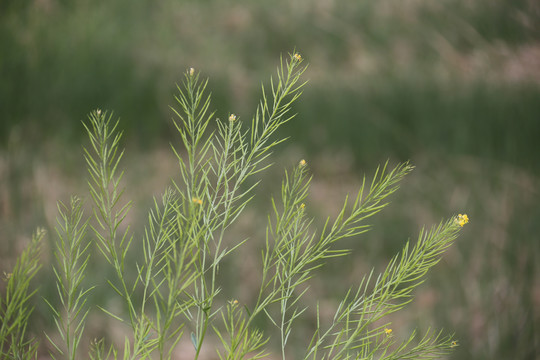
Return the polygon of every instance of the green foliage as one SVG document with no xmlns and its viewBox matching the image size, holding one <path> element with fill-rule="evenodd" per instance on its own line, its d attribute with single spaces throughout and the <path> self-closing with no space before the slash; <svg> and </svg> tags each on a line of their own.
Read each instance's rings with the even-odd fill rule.
<svg viewBox="0 0 540 360">
<path fill-rule="evenodd" d="M 93 288 L 81 289 L 81 284 L 84 279 L 89 258 L 87 252 L 90 242 L 85 242 L 87 223 L 85 219 L 83 223 L 84 214 L 81 200 L 72 196 L 69 208 L 60 202 L 58 206 L 59 216 L 57 229 L 58 239 L 55 255 L 57 266 L 52 269 L 56 277 L 58 293 L 62 307 L 59 312 L 51 303 L 47 302 L 54 316 L 57 329 L 63 343 L 59 344 L 47 336 L 50 342 L 60 354 L 69 359 L 77 359 L 77 350 L 83 335 L 84 326 L 88 311 L 85 307 L 87 300 L 87 293 Z"/>
<path fill-rule="evenodd" d="M 36 356 L 37 348 L 37 344 L 32 340 L 28 340 L 26 331 L 33 308 L 30 304 L 30 299 L 38 290 L 30 290 L 30 283 L 37 273 L 41 266 L 40 262 L 41 242 L 45 234 L 43 230 L 38 229 L 27 248 L 20 255 L 12 272 L 8 274 L 4 274 L 5 278 L 2 280 L 7 281 L 7 287 L 5 295 L 0 298 L 0 354 L 2 358 L 23 359 L 31 359 Z"/>
<path fill-rule="evenodd" d="M 224 260 L 250 239 L 226 242 L 226 234 L 233 223 L 239 219 L 255 192 L 258 182 L 253 177 L 269 167 L 269 158 L 274 148 L 286 139 L 276 137 L 277 130 L 294 117 L 290 108 L 301 94 L 304 84 L 299 79 L 306 69 L 300 55 L 295 53 L 282 60 L 268 90 L 263 85 L 262 98 L 249 126 L 233 113 L 226 120 L 217 119 L 217 127 L 211 131 L 210 122 L 214 119 L 206 83 L 194 69 L 189 69 L 178 89 L 175 125 L 184 147 L 172 149 L 178 160 L 180 176 L 154 201 L 143 236 L 137 237 L 126 222 L 132 203 L 123 199 L 120 140 L 122 136 L 112 114 L 98 110 L 91 113 L 86 127 L 91 144 L 85 151 L 93 213 L 92 220 L 84 215 L 81 199 L 73 197 L 69 206 L 60 203 L 54 265 L 60 308 L 46 300 L 54 316 L 58 336 L 48 335 L 53 357 L 76 359 L 80 354 L 89 310 L 87 303 L 93 287 L 83 287 L 92 239 L 106 263 L 114 270 L 114 277 L 106 281 L 124 305 L 125 312 L 100 307 L 102 311 L 123 324 L 128 329 L 122 348 L 115 344 L 106 345 L 107 339 L 97 339 L 90 344 L 90 359 L 116 359 L 173 358 L 175 348 L 188 329 L 196 360 L 202 356 L 203 347 L 215 348 L 220 359 L 256 359 L 265 357 L 272 350 L 267 346 L 273 333 L 260 330 L 256 322 L 266 321 L 275 326 L 282 360 L 286 358 L 290 347 L 304 349 L 304 359 L 433 359 L 448 353 L 456 344 L 452 337 L 429 331 L 417 341 L 415 331 L 403 340 L 394 339 L 387 316 L 404 308 L 412 299 L 412 293 L 453 242 L 468 219 L 465 215 L 451 218 L 428 230 L 422 230 L 416 243 L 406 243 L 401 253 L 393 258 L 381 274 L 370 273 L 345 293 L 329 323 L 317 314 L 317 328 L 305 344 L 290 344 L 290 336 L 295 330 L 295 322 L 307 312 L 302 300 L 309 291 L 309 281 L 328 258 L 345 256 L 349 252 L 336 247 L 338 242 L 364 234 L 370 228 L 366 221 L 387 206 L 387 198 L 398 189 L 399 182 L 414 168 L 406 162 L 390 170 L 387 165 L 377 169 L 370 184 L 364 179 L 354 200 L 346 198 L 337 217 L 327 219 L 322 229 L 315 229 L 304 208 L 311 180 L 308 163 L 303 159 L 290 171 L 285 172 L 280 199 L 272 199 L 272 212 L 268 218 L 265 241 L 261 256 L 261 280 L 257 298 L 253 303 L 240 304 L 238 299 L 223 299 L 218 275 Z M 43 235 L 38 233 L 29 248 L 22 254 L 8 283 L 6 298 L 2 302 L 0 341 L 4 356 L 28 358 L 35 356 L 37 346 L 25 333 L 31 310 L 26 301 L 37 291 L 28 293 L 29 283 L 38 270 L 39 241 Z M 135 244 L 142 246 L 142 259 L 136 264 L 131 263 L 128 254 L 139 249 Z"/>
</svg>

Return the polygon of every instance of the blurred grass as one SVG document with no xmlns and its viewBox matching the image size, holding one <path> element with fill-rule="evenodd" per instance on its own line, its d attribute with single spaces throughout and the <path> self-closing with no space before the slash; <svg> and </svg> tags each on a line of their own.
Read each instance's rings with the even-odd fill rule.
<svg viewBox="0 0 540 360">
<path fill-rule="evenodd" d="M 310 150 L 317 151 L 322 140 L 334 148 L 351 151 L 359 164 L 370 163 L 371 159 L 395 158 L 404 161 L 426 152 L 439 155 L 450 154 L 455 156 L 472 155 L 488 160 L 512 164 L 534 171 L 540 170 L 537 160 L 540 156 L 540 146 L 536 146 L 536 139 L 540 133 L 540 122 L 538 118 L 540 107 L 538 88 L 526 85 L 509 88 L 497 85 L 471 84 L 464 88 L 458 87 L 450 89 L 431 83 L 418 83 L 400 80 L 390 83 L 367 85 L 365 89 L 355 89 L 345 93 L 319 89 L 307 92 L 305 101 L 301 103 L 298 110 L 301 115 L 301 121 L 297 122 L 294 137 L 304 139 L 304 143 Z"/>
<path fill-rule="evenodd" d="M 185 67 L 194 66 L 212 78 L 216 108 L 250 114 L 258 97 L 258 83 L 268 69 L 276 65 L 276 56 L 297 46 L 311 64 L 310 85 L 301 106 L 301 121 L 296 122 L 296 138 L 304 144 L 314 143 L 306 134 L 316 137 L 317 147 L 321 146 L 319 133 L 332 129 L 324 145 L 345 144 L 364 162 L 382 151 L 408 157 L 411 152 L 439 147 L 472 155 L 487 156 L 537 169 L 539 151 L 532 137 L 538 133 L 540 56 L 540 8 L 534 1 L 449 0 L 433 3 L 414 1 L 403 3 L 391 0 L 351 2 L 306 1 L 293 3 L 278 1 L 271 4 L 261 1 L 221 2 L 164 1 L 158 4 L 148 1 L 74 1 L 65 3 L 51 0 L 32 2 L 4 1 L 1 43 L 6 50 L 0 58 L 1 144 L 5 144 L 13 129 L 22 128 L 26 138 L 36 141 L 54 136 L 60 140 L 78 142 L 83 134 L 79 122 L 92 107 L 112 108 L 125 119 L 126 131 L 137 138 L 142 145 L 152 145 L 168 133 L 172 89 Z M 317 124 L 316 130 L 304 131 L 308 125 Z M 390 140 L 393 146 L 377 146 Z M 335 127 L 324 126 L 330 119 Z"/>
<path fill-rule="evenodd" d="M 409 160 L 419 166 L 389 209 L 376 219 L 374 230 L 365 240 L 350 245 L 356 250 L 348 262 L 331 263 L 321 277 L 327 280 L 312 287 L 315 294 L 334 294 L 353 283 L 372 265 L 382 266 L 423 223 L 430 224 L 453 213 L 468 211 L 472 222 L 456 246 L 441 263 L 401 325 L 455 328 L 461 345 L 453 359 L 527 359 L 540 357 L 539 225 L 540 115 L 540 4 L 533 0 L 356 1 L 305 0 L 301 1 L 166 1 L 6 0 L 0 3 L 0 190 L 1 264 L 4 271 L 37 225 L 54 224 L 56 199 L 66 200 L 71 192 L 83 193 L 85 172 L 79 151 L 84 135 L 80 122 L 92 108 L 112 109 L 121 118 L 133 156 L 125 167 L 135 169 L 127 181 L 138 204 L 146 205 L 174 173 L 174 164 L 162 146 L 175 138 L 169 120 L 175 85 L 184 70 L 192 65 L 208 76 L 219 118 L 233 112 L 248 121 L 260 94 L 260 85 L 278 64 L 277 57 L 296 48 L 311 65 L 305 77 L 311 80 L 297 108 L 299 116 L 283 130 L 292 137 L 295 146 L 283 152 L 278 163 L 294 163 L 305 156 L 318 180 L 312 190 L 310 211 L 320 219 L 332 212 L 332 203 L 358 187 L 361 172 L 371 173 L 373 167 L 391 157 L 392 161 Z M 232 276 L 237 270 L 248 285 L 257 263 L 233 264 L 224 273 Z M 239 226 L 241 233 L 255 234 L 265 221 L 249 215 L 250 222 Z M 275 188 L 260 188 L 260 201 L 265 202 Z M 249 299 L 249 292 L 235 281 L 229 285 Z M 105 288 L 96 291 L 96 300 L 110 297 Z M 94 325 L 92 332 L 99 335 L 108 325 Z M 134 224 L 145 215 L 142 211 L 131 215 Z M 95 265 L 95 273 L 105 277 L 106 271 Z"/>
</svg>

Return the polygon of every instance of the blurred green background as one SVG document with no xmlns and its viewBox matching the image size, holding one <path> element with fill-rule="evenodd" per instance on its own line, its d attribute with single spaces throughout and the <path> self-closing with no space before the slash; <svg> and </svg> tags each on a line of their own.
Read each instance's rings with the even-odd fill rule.
<svg viewBox="0 0 540 360">
<path fill-rule="evenodd" d="M 540 160 L 540 2 L 533 0 L 310 0 L 240 1 L 4 0 L 0 4 L 0 271 L 9 269 L 36 226 L 54 227 L 57 200 L 67 201 L 71 193 L 85 194 L 85 173 L 80 144 L 86 141 L 81 121 L 92 108 L 112 109 L 120 117 L 129 151 L 125 161 L 127 194 L 143 209 L 133 211 L 130 220 L 136 225 L 144 216 L 144 209 L 175 174 L 175 163 L 167 144 L 177 141 L 171 122 L 174 90 L 186 68 L 194 67 L 209 79 L 218 118 L 233 112 L 248 121 L 256 108 L 262 80 L 266 83 L 279 63 L 279 56 L 296 48 L 310 65 L 305 77 L 309 82 L 295 110 L 299 115 L 281 131 L 292 139 L 278 152 L 272 174 L 277 180 L 282 168 L 306 157 L 315 175 L 308 208 L 317 219 L 335 215 L 345 193 L 356 191 L 364 173 L 370 174 L 379 163 L 411 160 L 418 168 L 405 182 L 389 208 L 374 219 L 374 229 L 361 240 L 343 245 L 354 250 L 348 260 L 327 264 L 313 288 L 314 293 L 337 298 L 373 266 L 379 268 L 425 225 L 464 211 L 472 221 L 417 294 L 417 300 L 394 323 L 394 331 L 433 327 L 455 332 L 460 344 L 452 359 L 540 359 Z M 256 264 L 230 264 L 230 272 L 239 271 L 246 278 L 229 286 L 249 298 L 249 267 Z M 38 301 L 33 331 L 37 334 L 49 325 L 45 308 Z M 251 222 L 239 225 L 238 230 L 255 236 L 263 221 L 250 214 Z M 276 187 L 260 186 L 257 201 L 264 205 Z M 104 327 L 95 320 L 88 332 L 99 335 Z M 103 289 L 96 290 L 95 301 L 112 296 Z M 44 254 L 44 264 L 51 262 L 50 250 Z M 42 281 L 51 281 L 45 268 Z"/>
</svg>

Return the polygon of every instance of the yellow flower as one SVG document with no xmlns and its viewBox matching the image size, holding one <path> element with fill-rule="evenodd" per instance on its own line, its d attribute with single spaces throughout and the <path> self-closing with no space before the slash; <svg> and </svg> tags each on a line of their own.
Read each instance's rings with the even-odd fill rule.
<svg viewBox="0 0 540 360">
<path fill-rule="evenodd" d="M 192 198 L 193 203 L 200 205 L 202 205 L 203 201 L 202 203 L 202 200 L 195 197 Z"/>
<path fill-rule="evenodd" d="M 467 215 L 465 214 L 458 214 L 458 216 L 456 220 L 457 224 L 461 226 L 462 227 L 469 222 L 469 219 Z"/>
<path fill-rule="evenodd" d="M 229 121 L 232 122 L 234 122 L 237 118 L 235 114 L 231 114 L 229 117 Z"/>
<path fill-rule="evenodd" d="M 294 59 L 295 59 L 300 62 L 302 61 L 302 58 L 300 54 L 298 53 L 296 53 L 293 55 Z"/>
<path fill-rule="evenodd" d="M 195 69 L 192 67 L 190 67 L 189 71 L 189 75 L 192 76 L 194 75 Z"/>
<path fill-rule="evenodd" d="M 306 162 L 303 158 L 299 163 L 299 166 L 302 167 L 306 166 L 307 163 Z"/>
<path fill-rule="evenodd" d="M 452 348 L 458 346 L 458 342 L 456 341 L 452 341 L 451 345 L 449 346 Z"/>
<path fill-rule="evenodd" d="M 392 331 L 394 330 L 387 328 L 384 329 L 385 334 L 389 337 L 392 336 Z"/>
<path fill-rule="evenodd" d="M 303 203 L 301 203 L 300 208 L 303 210 L 305 208 L 305 204 Z"/>
</svg>

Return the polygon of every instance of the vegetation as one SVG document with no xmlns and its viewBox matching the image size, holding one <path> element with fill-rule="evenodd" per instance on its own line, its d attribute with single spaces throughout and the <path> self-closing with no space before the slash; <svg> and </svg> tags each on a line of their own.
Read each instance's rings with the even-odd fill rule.
<svg viewBox="0 0 540 360">
<path fill-rule="evenodd" d="M 209 97 L 205 92 L 207 84 L 193 68 L 189 69 L 178 95 L 175 125 L 182 141 L 183 149 L 173 149 L 178 161 L 180 175 L 155 203 L 150 212 L 143 236 L 137 236 L 124 224 L 132 203 L 123 200 L 120 141 L 121 135 L 111 114 L 97 110 L 91 113 L 86 125 L 91 146 L 85 150 L 93 215 L 91 221 L 84 213 L 81 200 L 73 196 L 69 205 L 59 203 L 54 272 L 58 297 L 46 301 L 54 317 L 58 336 L 47 335 L 53 358 L 75 359 L 81 356 L 86 322 L 91 310 L 87 301 L 93 288 L 100 285 L 97 278 L 89 279 L 95 284 L 87 288 L 82 281 L 90 275 L 87 269 L 93 243 L 115 276 L 106 281 L 124 305 L 125 312 L 115 312 L 99 305 L 102 311 L 128 327 L 123 347 L 112 344 L 105 346 L 106 338 L 100 338 L 90 346 L 90 359 L 121 358 L 128 359 L 151 358 L 175 359 L 174 351 L 185 332 L 189 330 L 196 360 L 200 357 L 203 346 L 215 348 L 220 359 L 256 359 L 266 357 L 271 350 L 266 346 L 272 334 L 276 336 L 282 359 L 303 349 L 303 359 L 434 358 L 444 355 L 457 345 L 456 340 L 439 332 L 428 331 L 416 340 L 416 332 L 397 338 L 387 316 L 404 308 L 413 298 L 412 293 L 457 237 L 459 230 L 470 221 L 466 215 L 459 215 L 421 232 L 416 243 L 407 243 L 379 275 L 372 271 L 346 290 L 329 323 L 317 313 L 313 335 L 299 344 L 288 343 L 296 322 L 307 311 L 302 299 L 310 291 L 306 285 L 327 259 L 346 256 L 349 252 L 334 245 L 348 238 L 355 238 L 369 230 L 368 220 L 386 206 L 388 196 L 395 192 L 401 179 L 413 169 L 407 162 L 389 170 L 386 165 L 378 169 L 369 184 L 364 179 L 354 200 L 345 200 L 335 221 L 328 219 L 321 230 L 316 231 L 304 205 L 311 179 L 307 162 L 303 159 L 290 171 L 285 172 L 280 199 L 273 199 L 262 250 L 259 291 L 254 302 L 223 298 L 218 277 L 225 258 L 235 256 L 239 247 L 255 238 L 226 243 L 226 235 L 231 225 L 238 219 L 253 196 L 257 183 L 248 186 L 248 180 L 269 167 L 267 160 L 276 146 L 285 140 L 275 137 L 276 130 L 292 119 L 291 106 L 300 95 L 303 84 L 298 81 L 305 70 L 300 54 L 294 53 L 279 66 L 277 76 L 266 90 L 248 129 L 234 113 L 217 122 L 217 130 L 211 131 L 209 125 L 214 118 Z M 2 357 L 31 359 L 37 356 L 38 342 L 25 334 L 32 309 L 27 302 L 36 293 L 28 287 L 40 266 L 39 256 L 43 234 L 40 230 L 7 277 L 7 294 L 0 304 L 0 347 Z M 128 253 L 142 248 L 142 262 L 129 262 Z M 256 323 L 265 320 L 275 326 L 276 331 L 263 332 Z M 91 235 L 86 233 L 90 223 Z"/>
<path fill-rule="evenodd" d="M 299 116 L 276 131 L 276 138 L 291 136 L 294 140 L 274 149 L 273 161 L 289 168 L 301 158 L 307 158 L 313 176 L 305 212 L 315 219 L 312 226 L 321 230 L 328 215 L 334 221 L 346 193 L 355 193 L 366 172 L 389 159 L 388 169 L 409 160 L 419 169 L 403 180 L 384 216 L 371 217 L 373 226 L 366 241 L 338 242 L 335 247 L 351 249 L 349 256 L 326 259 L 324 268 L 309 282 L 315 297 L 303 297 L 308 309 L 296 322 L 288 343 L 293 343 L 313 329 L 317 306 L 313 298 L 328 299 L 318 305 L 321 316 L 327 316 L 342 297 L 340 284 L 354 284 L 373 267 L 380 273 L 403 246 L 404 234 L 415 234 L 424 226 L 466 208 L 474 222 L 466 230 L 468 240 L 455 243 L 415 294 L 416 298 L 406 310 L 392 314 L 391 323 L 425 332 L 429 327 L 452 329 L 461 342 L 449 358 L 495 360 L 540 358 L 539 246 L 540 186 L 537 143 L 540 88 L 540 9 L 534 0 L 464 0 L 422 1 L 368 0 L 356 2 L 313 0 L 303 2 L 242 0 L 234 1 L 114 1 L 60 0 L 21 1 L 7 0 L 0 3 L 0 101 L 0 274 L 12 272 L 36 228 L 43 227 L 49 235 L 40 242 L 42 267 L 30 284 L 40 284 L 40 295 L 28 299 L 35 308 L 25 334 L 40 338 L 46 333 L 58 342 L 51 310 L 42 297 L 56 305 L 56 279 L 52 266 L 58 199 L 70 210 L 70 193 L 87 194 L 85 162 L 80 161 L 80 144 L 88 139 L 80 121 L 91 108 L 114 109 L 122 118 L 124 157 L 123 197 L 134 201 L 126 219 L 133 234 L 142 234 L 153 199 L 177 173 L 177 159 L 167 143 L 178 143 L 177 131 L 170 121 L 174 84 L 191 65 L 209 77 L 216 116 L 226 120 L 233 108 L 239 119 L 249 118 L 261 94 L 258 83 L 277 62 L 275 55 L 299 46 L 311 64 L 304 75 L 311 80 L 300 101 L 292 105 Z M 261 249 L 249 241 L 236 250 L 240 255 L 224 258 L 218 278 L 224 298 L 255 302 Z M 268 195 L 280 193 L 281 173 L 276 166 L 254 176 L 245 187 L 262 179 L 257 188 L 258 195 L 228 231 L 264 240 Z M 91 245 L 86 270 L 93 276 L 82 280 L 81 287 L 90 289 L 87 305 L 100 304 L 121 314 L 124 310 L 109 286 L 94 287 L 93 277 L 115 279 L 114 267 L 104 266 Z M 126 329 L 102 314 L 91 311 L 85 336 L 99 339 L 107 329 L 119 342 Z M 130 251 L 126 263 L 142 263 L 139 251 Z M 85 216 L 91 215 L 90 200 L 80 197 Z M 0 280 L 0 294 L 6 294 L 8 283 Z M 257 322 L 258 327 L 268 333 L 267 324 Z"/>
</svg>

